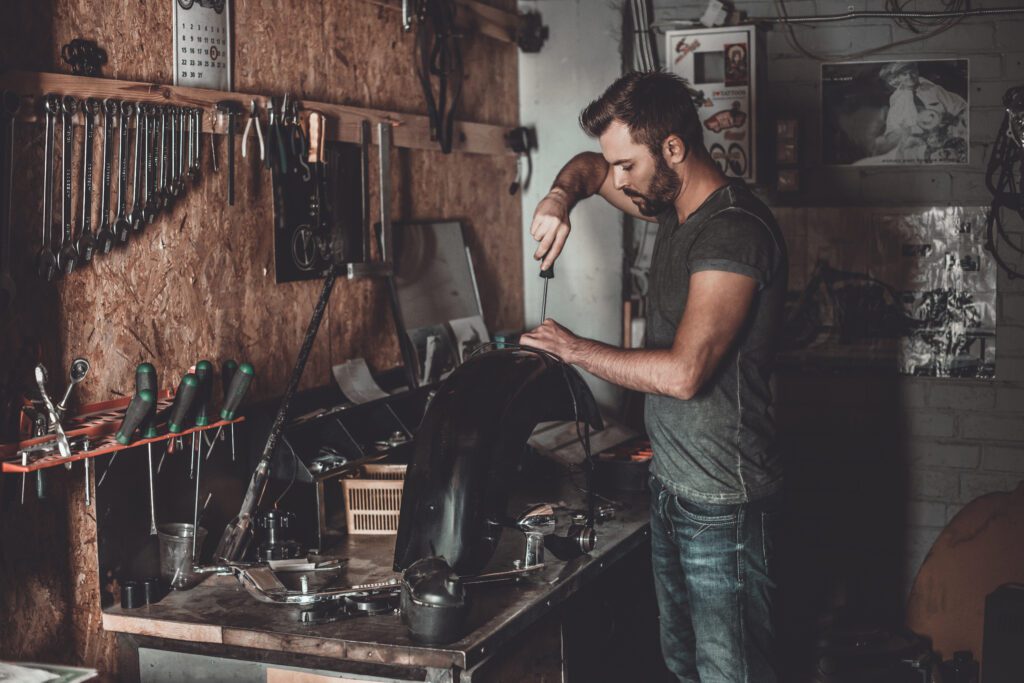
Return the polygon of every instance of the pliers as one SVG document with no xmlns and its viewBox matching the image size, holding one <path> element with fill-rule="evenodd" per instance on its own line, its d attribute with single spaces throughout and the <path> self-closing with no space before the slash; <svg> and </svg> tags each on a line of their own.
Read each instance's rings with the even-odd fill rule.
<svg viewBox="0 0 1024 683">
<path fill-rule="evenodd" d="M 250 109 L 250 116 L 245 127 L 242 138 L 242 148 L 241 153 L 243 158 L 246 158 L 247 148 L 247 141 L 251 130 L 254 126 L 258 140 L 259 150 L 259 157 L 261 161 L 265 159 L 265 152 L 264 139 L 262 134 L 259 116 L 256 106 L 255 100 L 251 100 Z"/>
</svg>

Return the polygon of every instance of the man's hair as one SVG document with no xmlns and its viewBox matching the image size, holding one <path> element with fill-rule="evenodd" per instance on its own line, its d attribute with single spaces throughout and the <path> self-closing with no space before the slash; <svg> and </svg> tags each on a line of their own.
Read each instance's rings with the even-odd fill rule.
<svg viewBox="0 0 1024 683">
<path fill-rule="evenodd" d="M 615 119 L 626 125 L 634 142 L 647 146 L 656 157 L 660 156 L 662 145 L 666 138 L 675 133 L 683 142 L 688 156 L 691 149 L 704 149 L 702 130 L 694 101 L 697 95 L 683 78 L 671 73 L 658 71 L 654 72 L 631 72 L 621 77 L 609 86 L 603 94 L 584 108 L 580 115 L 580 125 L 589 136 L 598 138 Z"/>
</svg>

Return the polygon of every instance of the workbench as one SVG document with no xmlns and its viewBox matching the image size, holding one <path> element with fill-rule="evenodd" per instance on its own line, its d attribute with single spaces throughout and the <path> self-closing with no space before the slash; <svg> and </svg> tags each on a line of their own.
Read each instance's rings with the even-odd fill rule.
<svg viewBox="0 0 1024 683">
<path fill-rule="evenodd" d="M 327 624 L 308 625 L 298 622 L 295 608 L 258 603 L 230 576 L 213 576 L 191 590 L 171 593 L 157 604 L 129 610 L 115 607 L 104 610 L 103 628 L 120 634 L 123 676 L 153 682 L 196 680 L 336 681 L 343 680 L 452 682 L 510 680 L 545 669 L 552 675 L 534 680 L 561 680 L 564 665 L 562 627 L 573 596 L 600 583 L 614 567 L 630 557 L 646 559 L 649 554 L 649 500 L 643 493 L 616 496 L 623 505 L 613 518 L 597 526 L 599 541 L 594 553 L 564 563 L 547 553 L 547 565 L 535 574 L 515 582 L 470 586 L 471 606 L 465 637 L 445 646 L 426 646 L 413 641 L 398 614 L 355 617 Z M 342 580 L 351 585 L 395 577 L 392 568 L 395 536 L 349 536 L 333 554 L 349 559 Z M 525 538 L 517 531 L 505 530 L 489 569 L 509 568 L 525 547 Z M 582 508 L 582 495 L 566 479 L 553 488 L 561 497 L 534 498 L 514 497 L 523 500 L 561 500 Z M 637 579 L 650 584 L 650 573 Z"/>
</svg>

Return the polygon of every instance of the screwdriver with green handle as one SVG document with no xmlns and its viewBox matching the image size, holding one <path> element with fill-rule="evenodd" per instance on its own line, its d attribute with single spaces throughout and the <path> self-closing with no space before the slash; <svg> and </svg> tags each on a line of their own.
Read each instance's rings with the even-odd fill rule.
<svg viewBox="0 0 1024 683">
<path fill-rule="evenodd" d="M 238 363 L 232 359 L 228 359 L 223 363 L 221 376 L 222 380 L 223 397 L 227 398 L 232 380 L 238 369 Z M 224 440 L 224 436 L 223 432 L 218 432 L 220 440 Z M 271 156 L 269 153 L 267 156 L 268 162 Z"/>
<path fill-rule="evenodd" d="M 225 392 L 224 401 L 220 413 L 220 418 L 225 421 L 230 421 L 236 418 L 238 409 L 254 377 L 255 372 L 253 366 L 248 363 L 242 363 L 234 373 Z M 234 423 L 230 425 L 232 462 L 235 458 Z M 218 437 L 224 428 L 221 424 L 210 446 L 205 457 L 208 458 Z"/>
<path fill-rule="evenodd" d="M 195 367 L 195 373 L 198 383 L 197 393 L 195 401 L 194 422 L 195 426 L 200 427 L 208 426 L 210 422 L 207 412 L 209 400 L 212 394 L 213 372 L 213 364 L 207 360 L 200 360 Z M 191 459 L 193 474 L 196 466 L 196 461 L 200 453 L 196 448 L 196 433 L 192 432 Z"/>
<path fill-rule="evenodd" d="M 155 398 L 158 393 L 158 385 L 156 369 L 151 363 L 141 363 L 136 370 L 136 392 L 152 392 Z M 157 530 L 155 519 L 155 485 L 153 467 L 152 441 L 147 446 L 147 461 L 149 481 L 150 525 L 150 535 L 157 535 Z M 156 427 L 156 400 L 140 427 L 142 439 L 154 439 L 158 434 Z"/>
</svg>

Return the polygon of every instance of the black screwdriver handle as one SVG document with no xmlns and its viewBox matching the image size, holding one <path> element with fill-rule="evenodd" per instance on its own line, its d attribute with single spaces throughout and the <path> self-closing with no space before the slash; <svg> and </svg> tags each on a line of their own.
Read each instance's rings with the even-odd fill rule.
<svg viewBox="0 0 1024 683">
<path fill-rule="evenodd" d="M 219 416 L 224 420 L 231 420 L 235 418 L 237 410 L 243 399 L 254 376 L 254 369 L 252 365 L 248 363 L 242 363 L 233 377 L 229 388 L 226 394 L 224 403 Z"/>
<path fill-rule="evenodd" d="M 150 413 L 155 401 L 155 394 L 148 390 L 142 390 L 135 394 L 127 407 L 124 418 L 115 437 L 117 442 L 122 445 L 129 444 L 134 433 Z"/>
<path fill-rule="evenodd" d="M 146 362 L 138 365 L 136 371 L 136 392 L 147 391 L 152 392 L 154 399 L 152 407 L 140 426 L 143 438 L 152 438 L 157 436 L 156 423 L 156 402 L 155 398 L 158 394 L 158 382 L 156 370 L 153 364 Z"/>
<path fill-rule="evenodd" d="M 554 278 L 554 267 L 553 265 L 548 268 L 541 270 L 539 274 L 541 278 L 550 279 Z"/>
<path fill-rule="evenodd" d="M 222 389 L 224 397 L 227 397 L 232 380 L 238 368 L 238 363 L 232 359 L 227 359 L 222 366 Z"/>
<path fill-rule="evenodd" d="M 198 380 L 194 374 L 189 373 L 183 377 L 177 389 L 168 420 L 168 429 L 170 433 L 181 433 L 185 428 L 185 421 L 198 393 Z"/>
<path fill-rule="evenodd" d="M 196 402 L 195 421 L 195 426 L 206 426 L 210 424 L 210 420 L 207 413 L 210 399 L 212 395 L 213 380 L 214 368 L 212 363 L 207 360 L 201 360 L 196 365 L 195 374 L 199 384 Z"/>
<path fill-rule="evenodd" d="M 158 390 L 157 374 L 154 365 L 147 362 L 138 365 L 136 371 L 136 392 L 145 390 L 150 391 L 156 394 Z"/>
</svg>

